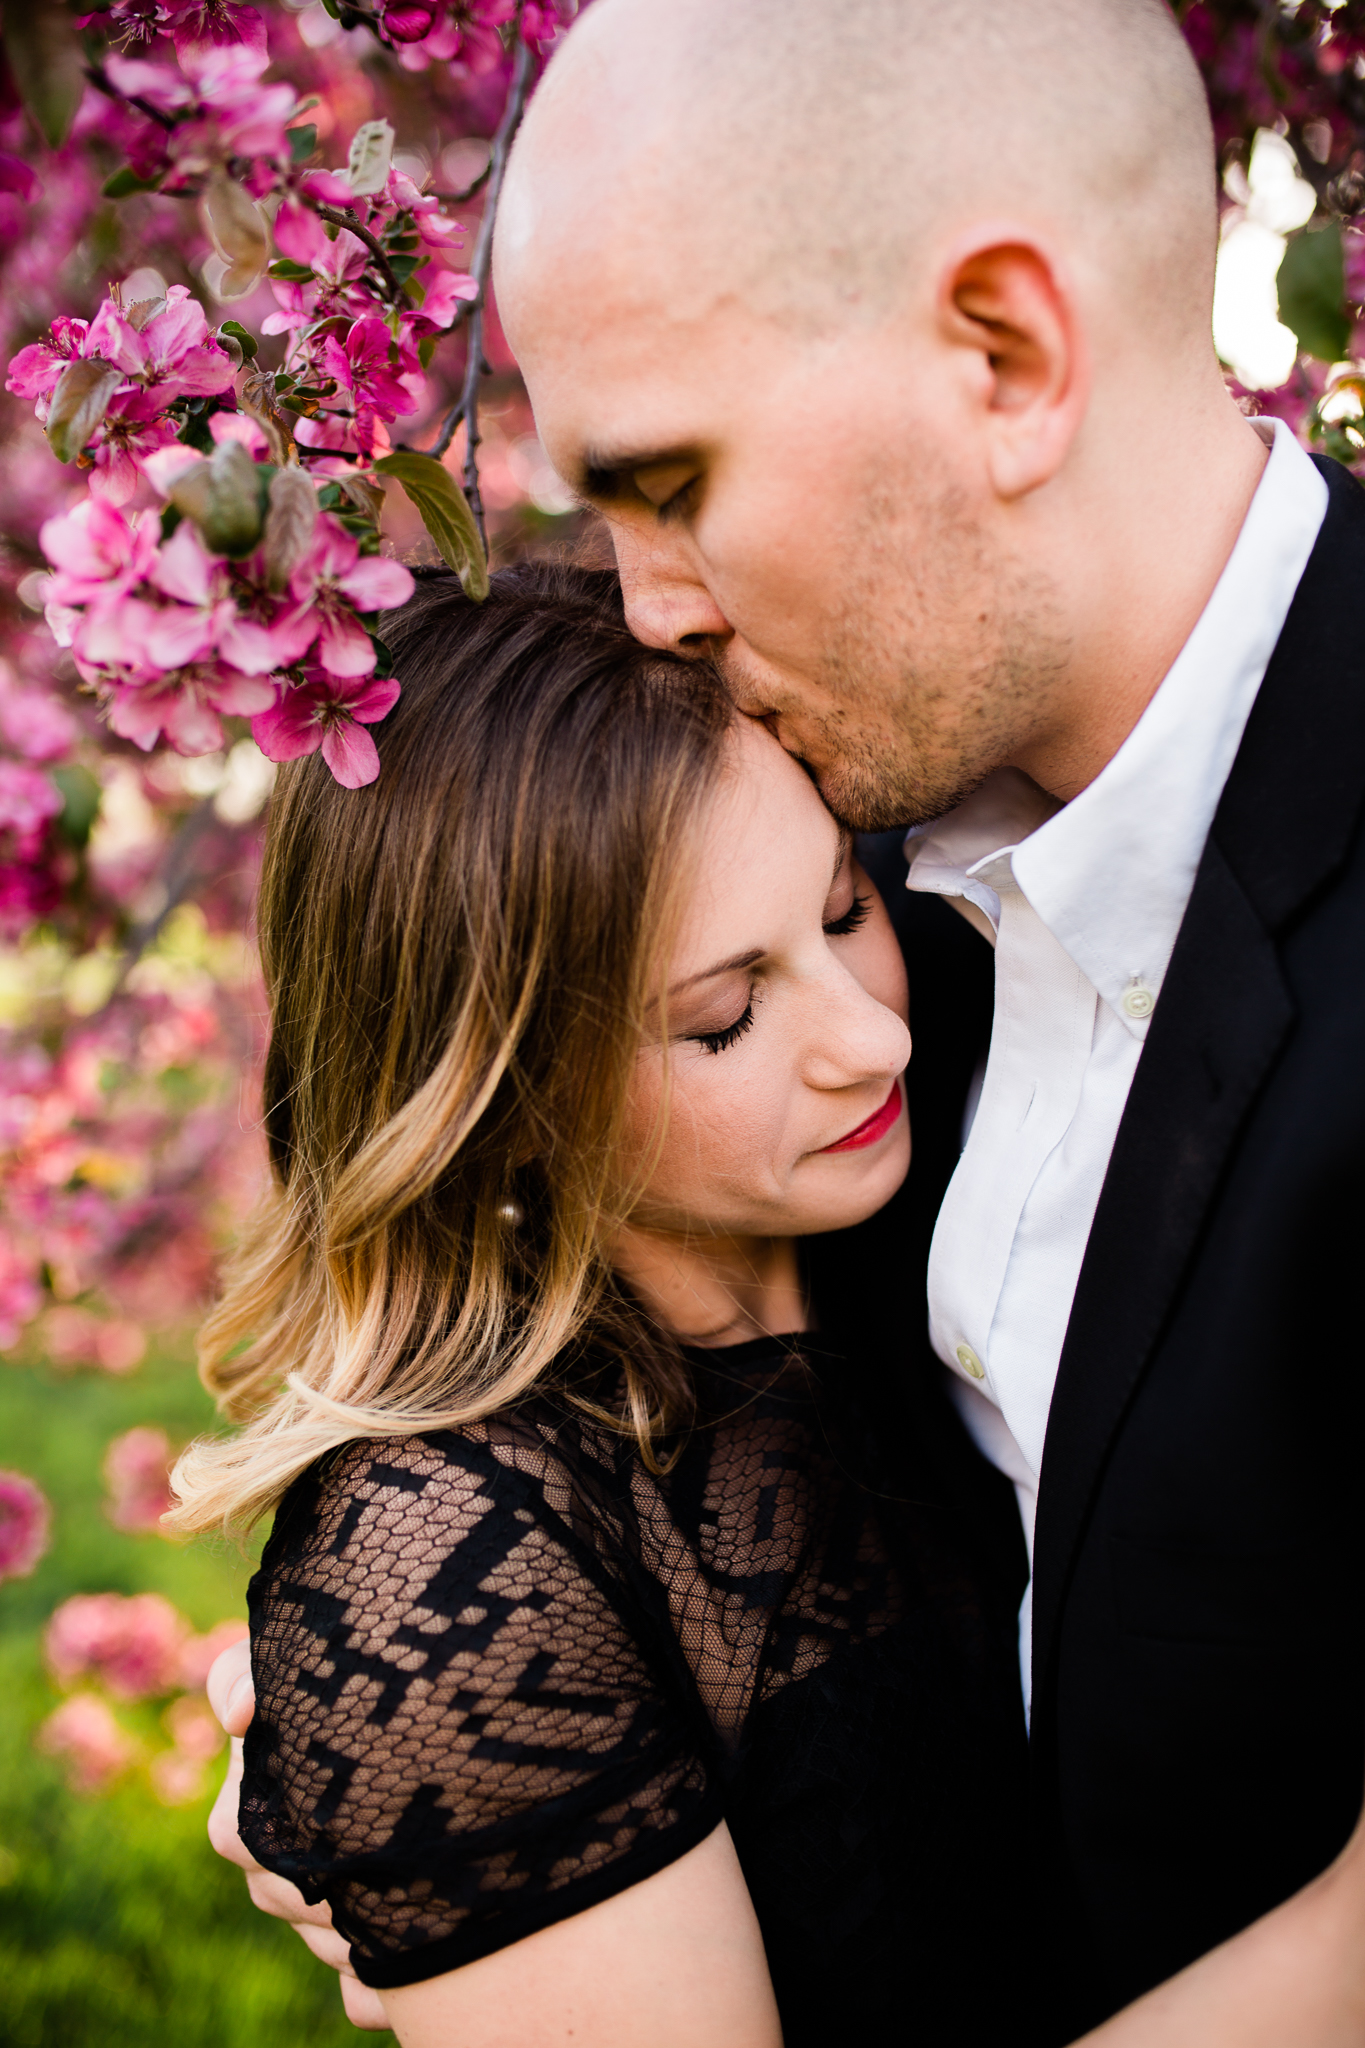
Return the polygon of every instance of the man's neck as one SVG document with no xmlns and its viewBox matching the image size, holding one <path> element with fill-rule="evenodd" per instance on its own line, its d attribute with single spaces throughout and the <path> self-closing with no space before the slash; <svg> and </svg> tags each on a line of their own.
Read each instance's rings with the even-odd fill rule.
<svg viewBox="0 0 1365 2048">
<path fill-rule="evenodd" d="M 1183 447 L 1163 470 L 1151 470 L 1125 503 L 1125 516 L 1104 531 L 1104 556 L 1078 600 L 1073 655 L 1051 719 L 1012 755 L 1010 762 L 1051 795 L 1066 803 L 1094 780 L 1128 738 L 1191 634 L 1229 560 L 1268 460 L 1267 446 L 1250 424 L 1234 415 L 1221 421 L 1209 447 Z"/>
</svg>

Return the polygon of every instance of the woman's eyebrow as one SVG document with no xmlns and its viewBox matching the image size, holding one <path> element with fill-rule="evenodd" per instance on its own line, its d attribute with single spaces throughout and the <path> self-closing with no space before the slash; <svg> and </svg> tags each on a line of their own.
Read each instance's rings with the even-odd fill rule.
<svg viewBox="0 0 1365 2048">
<path fill-rule="evenodd" d="M 668 991 L 670 998 L 703 981 L 754 966 L 763 956 L 763 949 L 753 948 L 744 953 L 720 963 L 671 985 Z"/>
</svg>

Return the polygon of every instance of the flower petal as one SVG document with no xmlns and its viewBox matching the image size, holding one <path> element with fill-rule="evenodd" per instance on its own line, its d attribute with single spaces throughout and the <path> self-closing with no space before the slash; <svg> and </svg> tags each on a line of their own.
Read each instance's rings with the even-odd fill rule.
<svg viewBox="0 0 1365 2048">
<path fill-rule="evenodd" d="M 387 610 L 405 603 L 413 594 L 416 584 L 409 570 L 389 557 L 371 556 L 358 559 L 352 568 L 337 578 L 338 588 L 363 612 Z"/>
<path fill-rule="evenodd" d="M 365 786 L 377 779 L 380 768 L 379 756 L 373 740 L 364 727 L 344 718 L 328 725 L 322 740 L 323 756 L 335 779 L 342 786 L 353 789 Z"/>
</svg>

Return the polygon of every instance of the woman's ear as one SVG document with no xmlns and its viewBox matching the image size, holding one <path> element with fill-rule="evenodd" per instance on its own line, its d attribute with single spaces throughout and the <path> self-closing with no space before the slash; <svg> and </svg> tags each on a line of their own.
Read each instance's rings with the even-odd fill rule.
<svg viewBox="0 0 1365 2048">
<path fill-rule="evenodd" d="M 976 352 L 980 373 L 973 379 L 987 468 L 998 496 L 1013 501 L 1051 480 L 1062 465 L 1083 416 L 1090 386 L 1089 361 L 1075 299 L 1054 260 L 1034 241 L 1011 231 L 983 230 L 955 246 L 942 269 L 939 313 L 941 329 L 952 345 Z"/>
</svg>

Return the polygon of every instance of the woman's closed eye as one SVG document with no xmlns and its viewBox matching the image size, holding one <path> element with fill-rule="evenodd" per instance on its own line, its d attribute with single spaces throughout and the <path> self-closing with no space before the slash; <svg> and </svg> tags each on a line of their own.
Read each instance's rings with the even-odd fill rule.
<svg viewBox="0 0 1365 2048">
<path fill-rule="evenodd" d="M 826 937 L 841 937 L 850 935 L 860 929 L 871 912 L 872 904 L 870 897 L 855 895 L 849 909 L 839 917 L 825 922 L 822 928 Z"/>
<path fill-rule="evenodd" d="M 751 995 L 741 1015 L 731 1024 L 713 1032 L 700 1032 L 687 1035 L 690 1042 L 697 1043 L 710 1053 L 719 1054 L 737 1043 L 754 1024 L 754 1003 Z"/>
</svg>

